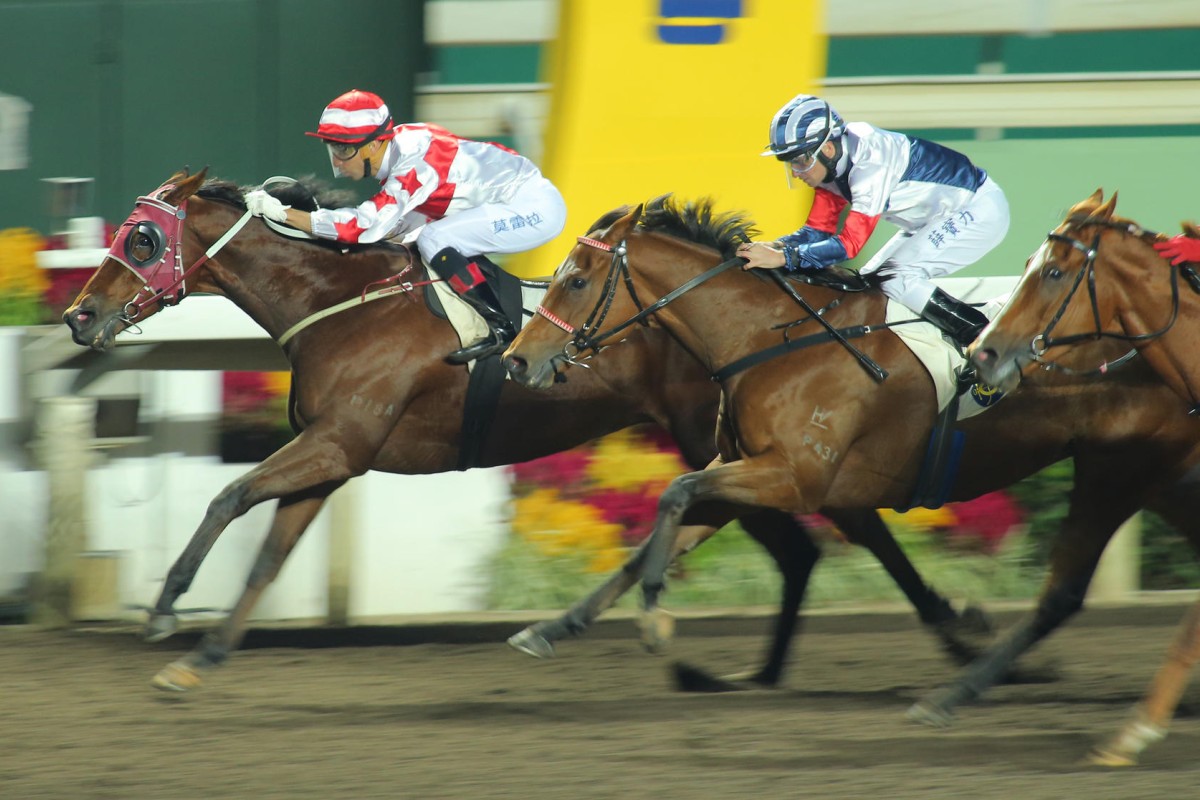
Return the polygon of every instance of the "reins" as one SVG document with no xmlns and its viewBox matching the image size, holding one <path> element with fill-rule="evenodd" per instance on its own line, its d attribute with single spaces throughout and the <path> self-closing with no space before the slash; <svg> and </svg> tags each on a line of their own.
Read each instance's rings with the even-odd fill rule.
<svg viewBox="0 0 1200 800">
<path fill-rule="evenodd" d="M 627 241 L 623 240 L 614 246 L 600 240 L 582 236 L 576 238 L 580 244 L 612 254 L 602 293 L 583 324 L 576 328 L 540 304 L 534 311 L 573 337 L 564 347 L 561 356 L 567 364 L 590 368 L 582 359 L 598 355 L 607 345 L 602 343 L 635 324 L 647 325 L 647 318 L 683 295 L 734 267 L 744 265 L 747 259 L 739 257 L 729 259 L 694 277 L 649 305 L 643 305 L 635 290 L 629 266 Z M 889 373 L 847 340 L 860 337 L 888 325 L 866 325 L 840 329 L 832 325 L 789 284 L 784 276 L 771 272 L 771 278 L 816 321 L 825 328 L 824 332 L 781 343 L 736 360 L 713 373 L 710 377 L 714 382 L 722 382 L 747 369 L 799 349 L 832 341 L 838 342 L 853 355 L 874 380 L 881 383 Z M 626 320 L 605 331 L 600 329 L 612 306 L 619 281 L 618 276 L 623 280 L 638 311 Z M 585 351 L 592 351 L 589 356 L 581 356 Z"/>
</svg>

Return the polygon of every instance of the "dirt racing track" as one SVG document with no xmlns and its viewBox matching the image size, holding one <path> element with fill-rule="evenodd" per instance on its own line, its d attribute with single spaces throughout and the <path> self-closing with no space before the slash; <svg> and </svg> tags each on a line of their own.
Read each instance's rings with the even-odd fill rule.
<svg viewBox="0 0 1200 800">
<path fill-rule="evenodd" d="M 1200 796 L 1200 723 L 1188 714 L 1200 696 L 1191 690 L 1166 741 L 1149 749 L 1139 767 L 1113 770 L 1078 765 L 1092 742 L 1113 732 L 1142 693 L 1183 613 L 1182 604 L 1089 610 L 1033 654 L 1060 666 L 1057 682 L 1002 686 L 962 712 L 951 730 L 930 729 L 905 720 L 908 705 L 954 674 L 933 641 L 906 615 L 881 614 L 811 617 L 783 689 L 772 692 L 684 695 L 672 688 L 670 666 L 676 659 L 727 674 L 759 658 L 768 624 L 764 618 L 684 619 L 668 656 L 646 655 L 627 619 L 601 624 L 586 638 L 564 642 L 555 661 L 534 661 L 502 643 L 520 624 L 458 624 L 320 631 L 252 631 L 244 648 L 194 693 L 177 697 L 150 688 L 149 678 L 197 641 L 194 633 L 149 646 L 128 630 L 97 629 L 51 633 L 23 627 L 0 627 L 0 798 L 579 798 L 971 798 L 1167 800 Z"/>
</svg>

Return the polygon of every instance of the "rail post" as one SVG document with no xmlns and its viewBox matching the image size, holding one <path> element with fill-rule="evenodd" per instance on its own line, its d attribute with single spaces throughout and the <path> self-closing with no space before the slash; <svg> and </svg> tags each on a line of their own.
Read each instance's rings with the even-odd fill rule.
<svg viewBox="0 0 1200 800">
<path fill-rule="evenodd" d="M 45 563 L 34 583 L 33 621 L 37 624 L 49 627 L 62 627 L 70 623 L 72 595 L 80 555 L 87 549 L 88 525 L 86 502 L 87 473 L 95 457 L 93 442 L 95 429 L 96 399 L 87 397 L 62 396 L 43 399 L 39 404 L 35 427 L 35 452 L 48 477 L 49 494 L 44 546 Z"/>
</svg>

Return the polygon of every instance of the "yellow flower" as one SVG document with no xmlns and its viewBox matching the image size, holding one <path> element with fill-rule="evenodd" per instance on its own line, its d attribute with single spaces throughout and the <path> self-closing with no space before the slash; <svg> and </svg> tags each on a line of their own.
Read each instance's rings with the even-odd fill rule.
<svg viewBox="0 0 1200 800">
<path fill-rule="evenodd" d="M 596 443 L 588 469 L 588 477 L 600 487 L 619 490 L 634 490 L 649 486 L 658 491 L 680 474 L 689 470 L 676 454 L 659 450 L 646 442 L 632 431 L 624 430 L 605 437 Z"/>
<path fill-rule="evenodd" d="M 621 526 L 606 522 L 595 508 L 587 504 L 562 499 L 557 490 L 548 488 L 535 490 L 513 501 L 512 529 L 514 534 L 533 544 L 542 555 L 549 557 L 575 555 L 591 558 L 609 549 L 621 547 Z"/>
<path fill-rule="evenodd" d="M 291 379 L 291 371 L 280 371 L 278 372 L 268 372 L 264 374 L 264 388 L 274 397 L 285 397 L 289 394 Z"/>
<path fill-rule="evenodd" d="M 41 297 L 49 285 L 49 278 L 46 272 L 37 266 L 36 253 L 44 247 L 44 240 L 34 230 L 27 228 L 14 228 L 0 231 L 0 294 Z"/>
<path fill-rule="evenodd" d="M 928 530 L 951 527 L 957 522 L 953 510 L 947 506 L 943 506 L 937 509 L 915 508 L 903 513 L 899 513 L 891 509 L 881 510 L 881 516 L 886 524 L 890 525 L 899 523 L 915 530 Z"/>
</svg>

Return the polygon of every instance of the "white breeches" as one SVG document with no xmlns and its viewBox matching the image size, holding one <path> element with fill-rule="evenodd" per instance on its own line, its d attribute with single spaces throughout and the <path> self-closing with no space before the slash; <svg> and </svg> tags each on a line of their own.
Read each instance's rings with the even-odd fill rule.
<svg viewBox="0 0 1200 800">
<path fill-rule="evenodd" d="M 452 247 L 467 256 L 524 252 L 551 241 L 563 230 L 566 220 L 566 206 L 560 192 L 549 180 L 543 178 L 529 181 L 518 190 L 508 202 L 483 205 L 450 214 L 441 219 L 429 222 L 419 233 L 416 244 L 426 264 L 443 248 Z"/>
<path fill-rule="evenodd" d="M 1009 227 L 1010 220 L 1008 204 L 1002 189 L 987 177 L 968 205 L 946 216 L 936 219 L 917 231 L 896 233 L 859 271 L 864 274 L 878 273 L 883 293 L 919 315 L 936 287 L 932 279 L 949 275 L 977 261 L 1002 241 Z"/>
</svg>

